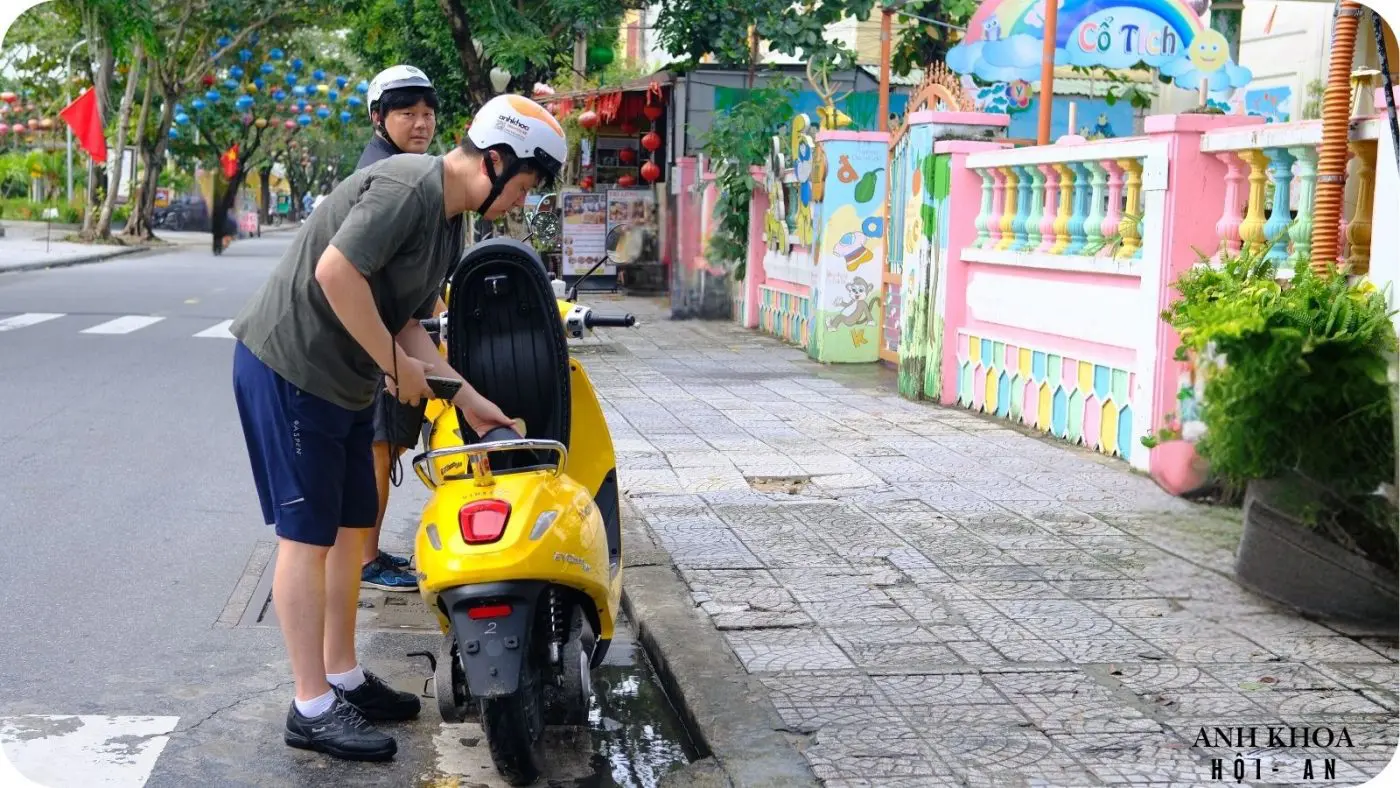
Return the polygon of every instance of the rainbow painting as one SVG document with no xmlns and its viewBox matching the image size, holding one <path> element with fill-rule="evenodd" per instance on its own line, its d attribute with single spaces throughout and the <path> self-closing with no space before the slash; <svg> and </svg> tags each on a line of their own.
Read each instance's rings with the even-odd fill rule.
<svg viewBox="0 0 1400 788">
<path fill-rule="evenodd" d="M 1232 62 L 1224 36 L 1204 25 L 1196 12 L 1183 0 L 1062 0 L 1057 14 L 1055 65 L 1129 69 L 1141 63 L 1158 70 L 1184 88 L 1195 89 L 1206 79 L 1213 93 L 1242 87 L 1250 81 L 1252 73 Z M 1040 77 L 1045 0 L 988 0 L 982 3 L 969 21 L 967 37 L 947 53 L 947 63 L 954 72 L 975 77 L 985 83 L 1035 83 Z"/>
</svg>

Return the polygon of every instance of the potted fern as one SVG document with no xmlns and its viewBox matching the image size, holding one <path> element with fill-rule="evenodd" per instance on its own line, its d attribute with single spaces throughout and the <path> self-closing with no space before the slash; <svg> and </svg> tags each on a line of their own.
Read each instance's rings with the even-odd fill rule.
<svg viewBox="0 0 1400 788">
<path fill-rule="evenodd" d="M 1244 498 L 1244 529 L 1235 565 L 1238 579 L 1260 593 L 1318 616 L 1394 625 L 1397 605 L 1397 513 L 1393 483 L 1396 477 L 1395 404 L 1388 370 L 1397 342 L 1385 295 L 1336 271 L 1318 275 L 1304 259 L 1296 262 L 1291 280 L 1282 283 L 1262 250 L 1235 255 L 1223 254 L 1219 265 L 1201 264 L 1184 273 L 1176 283 L 1179 296 L 1162 315 L 1182 337 L 1178 359 L 1196 361 L 1205 379 L 1201 418 L 1206 428 L 1195 447 L 1215 478 Z"/>
</svg>

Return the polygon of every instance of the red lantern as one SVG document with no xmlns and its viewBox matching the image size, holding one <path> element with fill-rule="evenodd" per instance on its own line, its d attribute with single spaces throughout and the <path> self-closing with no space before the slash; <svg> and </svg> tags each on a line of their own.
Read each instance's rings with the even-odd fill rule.
<svg viewBox="0 0 1400 788">
<path fill-rule="evenodd" d="M 579 182 L 580 187 L 585 190 L 591 190 L 594 184 L 594 180 L 592 176 L 584 176 Z"/>
<path fill-rule="evenodd" d="M 13 104 L 17 102 L 19 97 L 15 92 L 9 91 L 0 92 L 0 100 L 8 104 Z"/>
<path fill-rule="evenodd" d="M 215 77 L 211 74 L 207 74 L 202 77 L 203 86 L 210 87 L 215 83 Z"/>
<path fill-rule="evenodd" d="M 629 188 L 636 185 L 636 178 L 630 174 L 626 174 L 619 177 L 617 181 L 617 185 L 624 188 Z"/>
<path fill-rule="evenodd" d="M 643 109 L 643 113 L 649 121 L 654 122 L 660 119 L 664 113 L 664 109 L 660 106 L 648 104 Z"/>
<path fill-rule="evenodd" d="M 580 115 L 578 119 L 579 125 L 585 129 L 592 129 L 597 127 L 600 123 L 600 119 L 597 113 L 591 110 L 587 110 Z"/>
<path fill-rule="evenodd" d="M 624 120 L 620 125 L 620 129 L 623 134 L 629 136 L 635 135 L 638 130 L 636 125 L 629 120 Z"/>
<path fill-rule="evenodd" d="M 628 148 L 619 150 L 618 157 L 621 162 L 625 164 L 632 164 L 636 159 L 637 154 L 635 150 Z"/>
<path fill-rule="evenodd" d="M 659 166 L 651 161 L 647 161 L 640 167 L 640 173 L 643 179 L 650 183 L 654 183 L 661 175 L 661 170 Z"/>
<path fill-rule="evenodd" d="M 642 146 L 649 151 L 654 152 L 660 148 L 662 144 L 661 136 L 654 131 L 642 136 L 641 142 Z"/>
</svg>

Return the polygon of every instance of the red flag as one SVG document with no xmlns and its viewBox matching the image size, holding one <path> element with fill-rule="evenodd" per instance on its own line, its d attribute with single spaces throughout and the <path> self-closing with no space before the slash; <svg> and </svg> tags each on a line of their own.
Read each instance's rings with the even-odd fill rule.
<svg viewBox="0 0 1400 788">
<path fill-rule="evenodd" d="M 88 152 L 95 162 L 106 163 L 107 149 L 99 103 L 94 90 L 90 87 L 60 112 L 60 117 L 70 126 L 77 137 L 82 148 Z"/>
<path fill-rule="evenodd" d="M 237 174 L 239 164 L 238 159 L 239 146 L 236 142 L 232 147 L 223 153 L 220 158 L 220 163 L 224 174 L 226 178 L 231 179 Z"/>
</svg>

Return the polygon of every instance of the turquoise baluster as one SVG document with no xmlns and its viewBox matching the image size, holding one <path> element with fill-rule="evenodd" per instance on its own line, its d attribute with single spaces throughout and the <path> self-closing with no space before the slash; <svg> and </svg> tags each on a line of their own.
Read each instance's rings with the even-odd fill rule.
<svg viewBox="0 0 1400 788">
<path fill-rule="evenodd" d="M 1034 251 L 1039 247 L 1042 238 L 1040 230 L 1040 226 L 1043 215 L 1045 176 L 1036 164 L 1022 168 L 1024 172 L 1028 173 L 1032 179 L 1030 191 L 1029 211 L 1025 223 L 1027 237 L 1025 244 L 1021 247 L 1020 251 Z"/>
<path fill-rule="evenodd" d="M 1107 183 L 1107 174 L 1101 162 L 1088 162 L 1084 165 L 1091 171 L 1091 188 L 1088 212 L 1084 222 L 1086 242 L 1082 251 L 1083 255 L 1094 255 L 1104 246 L 1102 226 L 1106 213 L 1105 194 Z"/>
<path fill-rule="evenodd" d="M 1285 148 L 1269 148 L 1264 151 L 1270 162 L 1269 174 L 1274 187 L 1274 198 L 1270 217 L 1264 228 L 1267 243 L 1272 243 L 1267 254 L 1267 259 L 1273 262 L 1282 262 L 1288 258 L 1288 238 L 1285 234 L 1292 220 L 1290 209 L 1290 194 L 1294 156 Z"/>
<path fill-rule="evenodd" d="M 1090 174 L 1086 166 L 1077 162 L 1068 164 L 1074 175 L 1074 182 L 1072 212 L 1069 224 L 1070 243 L 1064 253 L 1068 255 L 1083 254 L 1086 239 L 1085 234 L 1085 221 L 1089 211 L 1088 203 L 1090 196 Z"/>
</svg>

